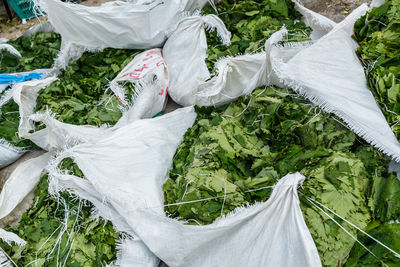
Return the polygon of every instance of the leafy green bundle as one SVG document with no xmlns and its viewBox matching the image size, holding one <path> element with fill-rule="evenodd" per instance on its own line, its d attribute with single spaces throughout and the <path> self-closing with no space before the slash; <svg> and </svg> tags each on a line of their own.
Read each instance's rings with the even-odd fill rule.
<svg viewBox="0 0 400 267">
<path fill-rule="evenodd" d="M 346 267 L 359 266 L 387 266 L 392 267 L 399 266 L 399 259 L 397 258 L 389 251 L 370 239 L 364 236 L 360 236 L 358 239 L 361 243 L 365 245 L 374 253 L 376 257 L 367 252 L 361 245 L 357 243 L 350 252 L 350 256 L 346 263 Z M 391 248 L 400 248 L 400 223 L 382 223 L 378 221 L 373 221 L 367 225 L 366 231 L 375 238 Z"/>
<path fill-rule="evenodd" d="M 308 177 L 304 183 L 301 198 L 301 206 L 305 219 L 319 251 L 323 264 L 327 266 L 336 266 L 347 259 L 355 241 L 303 196 L 307 196 L 324 204 L 337 213 L 361 228 L 365 228 L 373 218 L 392 219 L 399 215 L 400 199 L 390 192 L 391 183 L 399 187 L 399 182 L 393 175 L 387 173 L 387 160 L 380 152 L 360 142 L 353 133 L 332 115 L 322 114 L 320 110 L 292 92 L 272 87 L 256 89 L 250 98 L 242 98 L 228 105 L 217 109 L 211 108 L 197 108 L 198 117 L 193 127 L 188 130 L 176 153 L 169 178 L 163 186 L 166 204 L 217 198 L 188 204 L 167 207 L 165 211 L 173 217 L 181 218 L 193 223 L 207 224 L 240 206 L 250 203 L 267 200 L 271 192 L 269 187 L 286 174 L 298 171 Z M 389 198 L 393 201 L 389 209 L 382 198 Z M 349 228 L 349 232 L 356 236 L 356 229 Z"/>
<path fill-rule="evenodd" d="M 114 230 L 111 224 L 91 217 L 92 206 L 86 203 L 80 202 L 67 193 L 62 194 L 62 198 L 65 202 L 58 201 L 48 194 L 48 183 L 47 174 L 42 179 L 36 190 L 33 205 L 24 214 L 18 225 L 7 229 L 17 234 L 28 243 L 24 247 L 14 246 L 11 247 L 3 243 L 0 244 L 3 249 L 13 260 L 19 266 L 26 266 L 33 263 L 33 266 L 58 266 L 58 263 L 67 266 L 104 266 L 110 263 L 116 259 L 116 241 L 119 236 Z M 69 217 L 66 219 L 65 215 L 69 213 Z M 64 227 L 67 231 L 62 231 Z"/>
<path fill-rule="evenodd" d="M 114 125 L 122 115 L 118 98 L 105 92 L 109 82 L 117 76 L 118 74 L 140 51 L 136 50 L 125 50 L 108 48 L 101 52 L 86 52 L 78 60 L 70 62 L 67 68 L 59 77 L 59 79 L 40 91 L 37 101 L 36 111 L 40 112 L 44 112 L 49 109 L 53 113 L 57 115 L 57 119 L 63 122 L 78 125 L 92 125 L 99 126 L 103 124 Z"/>
<path fill-rule="evenodd" d="M 35 146 L 30 140 L 20 139 L 17 135 L 20 120 L 19 109 L 18 105 L 12 100 L 0 107 L 0 138 L 6 141 L 12 145 L 18 147 L 30 147 Z M 1 93 L 0 96 L 1 98 Z"/>
<path fill-rule="evenodd" d="M 293 2 L 289 0 L 249 0 L 245 1 L 227 0 L 221 0 L 216 5 L 218 17 L 222 20 L 232 35 L 230 47 L 226 47 L 220 44 L 217 33 L 213 32 L 207 32 L 207 38 L 208 46 L 206 63 L 210 71 L 213 70 L 215 62 L 221 57 L 232 56 L 254 52 L 260 52 L 260 49 L 264 46 L 267 39 L 275 32 L 285 25 L 289 32 L 288 41 L 304 41 L 309 40 L 309 36 L 311 29 L 301 22 L 293 22 L 301 20 L 301 14 L 295 10 Z M 209 5 L 203 9 L 204 14 L 214 14 L 217 12 Z"/>
<path fill-rule="evenodd" d="M 22 58 L 18 58 L 4 50 L 0 51 L 0 73 L 10 73 L 30 71 L 37 69 L 51 68 L 55 59 L 59 52 L 61 44 L 61 38 L 59 34 L 53 33 L 36 33 L 29 37 L 21 37 L 13 41 L 9 41 L 8 43 L 16 48 L 22 56 Z"/>
<path fill-rule="evenodd" d="M 364 16 L 357 20 L 354 27 L 354 34 L 353 38 L 358 42 L 359 46 L 357 53 L 365 67 L 368 85 L 380 107 L 388 122 L 391 126 L 398 140 L 400 140 L 400 79 L 400 0 L 387 0 L 382 6 L 374 8 Z"/>
<path fill-rule="evenodd" d="M 60 50 L 61 38 L 58 34 L 52 33 L 38 33 L 28 37 L 21 37 L 8 43 L 14 46 L 21 54 L 23 58 L 18 58 L 12 55 L 8 52 L 4 50 L 0 51 L 0 73 L 9 73 L 29 71 L 37 69 L 51 68 L 55 58 Z M 17 136 L 17 132 L 20 118 L 18 105 L 11 99 L 8 103 L 0 107 L 0 139 L 5 140 L 11 144 L 18 147 L 28 147 L 35 146 L 30 141 L 21 139 Z"/>
</svg>

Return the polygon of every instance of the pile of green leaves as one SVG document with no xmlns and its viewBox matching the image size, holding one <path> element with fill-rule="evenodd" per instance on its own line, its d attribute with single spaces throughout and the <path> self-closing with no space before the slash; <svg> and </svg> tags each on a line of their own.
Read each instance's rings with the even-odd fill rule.
<svg viewBox="0 0 400 267">
<path fill-rule="evenodd" d="M 32 147 L 35 145 L 31 141 L 22 139 L 19 138 L 17 134 L 20 120 L 19 109 L 18 105 L 12 100 L 6 104 L 0 107 L 0 140 L 4 140 L 14 146 L 19 147 Z M 2 94 L 0 94 L 1 99 Z"/>
<path fill-rule="evenodd" d="M 355 23 L 353 38 L 357 41 L 360 46 L 356 51 L 365 67 L 368 85 L 380 107 L 388 122 L 391 126 L 397 138 L 400 140 L 400 78 L 400 0 L 387 0 L 382 6 L 374 8 Z"/>
<path fill-rule="evenodd" d="M 31 263 L 34 266 L 58 266 L 58 263 L 67 266 L 104 266 L 116 260 L 116 241 L 119 237 L 119 234 L 115 232 L 111 224 L 91 217 L 92 206 L 86 203 L 81 202 L 67 193 L 61 195 L 65 202 L 58 201 L 48 193 L 48 180 L 46 174 L 42 179 L 36 190 L 32 207 L 27 210 L 23 215 L 21 220 L 17 226 L 11 227 L 7 230 L 16 233 L 28 243 L 24 246 L 13 246 L 11 247 L 4 243 L 0 243 L 1 246 L 18 266 L 26 266 Z M 69 217 L 65 221 L 66 210 L 69 210 Z M 60 232 L 66 225 L 67 231 Z"/>
<path fill-rule="evenodd" d="M 232 35 L 230 47 L 226 47 L 221 44 L 216 32 L 207 32 L 207 38 L 208 46 L 206 63 L 210 71 L 213 70 L 215 62 L 221 57 L 232 56 L 254 52 L 261 52 L 261 48 L 263 48 L 267 39 L 275 32 L 279 30 L 285 25 L 289 32 L 288 41 L 302 41 L 309 40 L 309 36 L 311 29 L 301 22 L 293 22 L 301 20 L 301 14 L 294 9 L 294 3 L 290 0 L 249 0 L 245 1 L 229 0 L 221 0 L 216 5 L 218 13 L 209 5 L 204 8 L 203 14 L 216 14 L 224 23 Z"/>
<path fill-rule="evenodd" d="M 51 68 L 56 57 L 60 49 L 61 43 L 61 38 L 59 34 L 53 33 L 36 33 L 29 37 L 20 37 L 13 41 L 9 41 L 8 43 L 16 48 L 22 56 L 22 58 L 18 58 L 4 50 L 0 51 L 0 73 L 11 73 L 29 71 L 40 69 Z"/>
<path fill-rule="evenodd" d="M 51 68 L 55 58 L 60 50 L 61 40 L 60 35 L 53 33 L 38 33 L 28 37 L 22 37 L 7 43 L 14 46 L 21 54 L 23 58 L 18 58 L 4 50 L 0 51 L 0 73 L 9 73 L 29 71 L 37 69 Z M 17 136 L 17 132 L 20 118 L 18 105 L 11 99 L 8 103 L 0 107 L 0 139 L 5 140 L 11 144 L 18 147 L 34 147 L 33 143 L 27 140 L 22 140 Z"/>
<path fill-rule="evenodd" d="M 91 125 L 100 126 L 103 124 L 114 125 L 119 119 L 122 116 L 120 102 L 116 96 L 106 93 L 106 89 L 110 81 L 115 78 L 118 74 L 140 51 L 136 50 L 125 50 L 108 48 L 101 52 L 86 52 L 78 60 L 70 62 L 67 68 L 58 77 L 59 79 L 47 87 L 40 90 L 35 111 L 42 112 L 49 110 L 56 115 L 59 121 L 76 125 Z"/>
<path fill-rule="evenodd" d="M 197 108 L 198 117 L 193 127 L 188 130 L 176 153 L 170 175 L 163 187 L 167 204 L 219 197 L 215 199 L 174 206 L 166 207 L 166 211 L 170 216 L 187 220 L 191 223 L 209 224 L 222 215 L 248 203 L 267 200 L 271 192 L 271 188 L 264 188 L 275 184 L 277 180 L 289 173 L 300 172 L 306 176 L 301 196 L 301 207 L 307 224 L 316 244 L 322 261 L 325 266 L 335 266 L 346 261 L 355 241 L 304 197 L 307 196 L 324 204 L 337 213 L 361 228 L 365 228 L 372 219 L 387 221 L 399 215 L 400 199 L 396 195 L 399 182 L 394 175 L 387 173 L 387 160 L 380 152 L 363 143 L 334 116 L 322 113 L 319 109 L 290 91 L 272 87 L 256 89 L 250 98 L 242 98 L 228 105 L 218 108 Z M 357 236 L 357 231 L 353 228 L 346 227 L 350 233 Z M 336 218 L 340 224 L 345 224 Z"/>
<path fill-rule="evenodd" d="M 357 238 L 362 244 L 368 247 L 377 257 L 375 257 L 366 251 L 360 244 L 356 243 L 351 251 L 350 256 L 345 265 L 349 267 L 358 266 L 385 266 L 394 267 L 399 266 L 399 259 L 395 257 L 392 253 L 378 244 L 374 241 L 362 235 Z M 371 221 L 365 230 L 372 236 L 384 244 L 391 248 L 396 248 L 398 253 L 400 246 L 400 224 L 395 222 L 396 223 L 382 223 L 378 221 Z"/>
<path fill-rule="evenodd" d="M 372 236 L 398 253 L 400 250 L 400 223 L 398 220 L 400 217 L 400 184 L 396 176 L 392 175 L 386 178 L 376 176 L 373 181 L 368 201 L 374 220 L 369 223 L 365 230 Z M 346 263 L 346 266 L 382 266 L 382 262 L 390 267 L 399 266 L 399 259 L 392 253 L 375 242 L 362 234 L 359 233 L 358 240 L 374 253 L 375 257 L 365 250 L 360 244 L 356 243 L 351 252 L 350 257 Z"/>
</svg>

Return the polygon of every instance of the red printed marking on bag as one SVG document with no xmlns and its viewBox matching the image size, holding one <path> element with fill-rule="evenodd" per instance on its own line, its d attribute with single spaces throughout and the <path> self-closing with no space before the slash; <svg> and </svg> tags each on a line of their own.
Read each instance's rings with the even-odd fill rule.
<svg viewBox="0 0 400 267">
<path fill-rule="evenodd" d="M 162 64 L 164 64 L 164 60 L 160 60 L 160 61 L 156 63 L 157 68 L 158 67 Z"/>
<path fill-rule="evenodd" d="M 142 61 L 146 61 L 152 58 L 153 58 L 153 56 L 149 56 L 149 57 L 143 59 Z"/>
<path fill-rule="evenodd" d="M 164 89 L 161 89 L 160 93 L 157 95 L 161 95 L 160 96 L 164 94 Z M 166 87 L 165 91 L 165 95 L 167 95 L 168 89 L 168 87 Z"/>
<path fill-rule="evenodd" d="M 140 74 L 135 73 L 131 73 L 128 75 L 132 78 L 136 79 L 140 78 Z"/>
<path fill-rule="evenodd" d="M 126 105 L 126 102 L 124 101 L 118 96 L 119 101 Z"/>
<path fill-rule="evenodd" d="M 150 50 L 152 51 L 148 51 L 146 54 L 146 56 L 153 55 L 153 54 L 157 54 L 161 55 L 161 51 L 157 50 Z"/>
<path fill-rule="evenodd" d="M 145 69 L 148 69 L 148 66 L 145 64 L 143 64 L 142 68 L 137 69 L 133 70 L 136 72 L 141 72 Z"/>
</svg>

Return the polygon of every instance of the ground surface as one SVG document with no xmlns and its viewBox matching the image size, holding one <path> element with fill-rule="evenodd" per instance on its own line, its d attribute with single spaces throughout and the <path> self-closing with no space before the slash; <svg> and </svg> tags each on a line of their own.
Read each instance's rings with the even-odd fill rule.
<svg viewBox="0 0 400 267">
<path fill-rule="evenodd" d="M 347 15 L 349 13 L 357 7 L 364 3 L 370 4 L 372 0 L 300 0 L 306 7 L 314 11 L 331 19 L 336 22 L 339 22 L 344 19 Z"/>
</svg>

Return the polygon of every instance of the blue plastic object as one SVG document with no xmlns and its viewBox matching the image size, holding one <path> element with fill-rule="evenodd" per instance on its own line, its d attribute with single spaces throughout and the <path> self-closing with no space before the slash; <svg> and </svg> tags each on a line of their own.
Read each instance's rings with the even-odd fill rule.
<svg viewBox="0 0 400 267">
<path fill-rule="evenodd" d="M 5 84 L 15 82 L 22 82 L 33 79 L 41 79 L 43 74 L 44 73 L 28 73 L 30 74 L 22 75 L 18 75 L 20 76 L 8 74 L 0 74 L 0 84 Z"/>
</svg>

